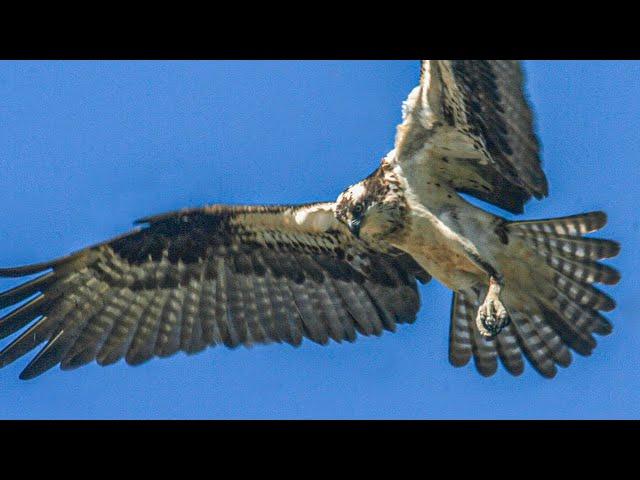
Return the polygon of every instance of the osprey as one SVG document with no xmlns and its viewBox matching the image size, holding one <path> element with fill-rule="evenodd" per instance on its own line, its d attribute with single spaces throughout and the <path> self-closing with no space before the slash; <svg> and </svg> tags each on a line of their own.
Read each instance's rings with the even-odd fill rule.
<svg viewBox="0 0 640 480">
<path fill-rule="evenodd" d="M 479 372 L 486 377 L 496 372 L 499 360 L 510 373 L 518 376 L 524 369 L 523 355 L 544 377 L 554 377 L 557 365 L 569 366 L 572 351 L 588 356 L 596 344 L 593 334 L 610 334 L 611 324 L 599 311 L 611 311 L 616 304 L 593 283 L 615 284 L 621 278 L 614 269 L 597 261 L 618 254 L 620 245 L 612 241 L 583 236 L 604 227 L 607 218 L 602 211 L 545 220 L 511 222 L 468 203 L 459 193 L 469 194 L 513 213 L 522 213 L 524 204 L 534 195 L 538 200 L 549 193 L 525 95 L 521 67 L 516 61 L 422 61 L 420 84 L 407 97 L 393 148 L 370 176 L 345 190 L 334 202 L 287 206 L 210 206 L 143 218 L 132 232 L 50 262 L 0 270 L 0 277 L 38 276 L 0 295 L 0 308 L 18 306 L 0 319 L 0 338 L 25 330 L 0 352 L 0 368 L 46 343 L 19 376 L 28 380 L 59 364 L 69 370 L 94 361 L 104 366 L 124 358 L 133 365 L 181 351 L 191 354 L 220 343 L 230 347 L 277 342 L 299 345 L 304 337 L 320 344 L 355 340 L 357 335 L 378 335 L 415 320 L 420 304 L 416 281 L 426 283 L 433 276 L 454 291 L 450 320 L 449 362 L 458 367 L 473 359 Z"/>
</svg>

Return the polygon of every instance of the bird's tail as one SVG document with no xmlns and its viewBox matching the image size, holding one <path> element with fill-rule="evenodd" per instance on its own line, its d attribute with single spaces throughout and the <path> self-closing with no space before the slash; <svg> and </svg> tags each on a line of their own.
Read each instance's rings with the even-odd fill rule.
<svg viewBox="0 0 640 480">
<path fill-rule="evenodd" d="M 488 377 L 497 371 L 498 358 L 510 374 L 519 375 L 524 369 L 523 354 L 543 376 L 551 378 L 556 375 L 556 364 L 566 367 L 571 363 L 570 349 L 582 355 L 589 355 L 596 345 L 593 333 L 604 335 L 611 333 L 612 325 L 599 311 L 609 311 L 615 309 L 615 301 L 592 285 L 596 283 L 616 284 L 621 275 L 614 269 L 597 261 L 616 256 L 620 249 L 619 244 L 610 240 L 583 237 L 584 235 L 599 230 L 606 224 L 607 218 L 603 212 L 592 212 L 568 217 L 508 223 L 507 228 L 510 243 L 515 245 L 509 252 L 519 252 L 517 275 L 505 273 L 505 284 L 500 297 L 512 320 L 495 338 L 482 337 L 475 324 L 476 312 L 487 291 L 454 293 L 451 313 L 450 348 L 449 354 L 450 362 L 457 367 L 467 364 L 473 355 L 478 372 Z"/>
</svg>

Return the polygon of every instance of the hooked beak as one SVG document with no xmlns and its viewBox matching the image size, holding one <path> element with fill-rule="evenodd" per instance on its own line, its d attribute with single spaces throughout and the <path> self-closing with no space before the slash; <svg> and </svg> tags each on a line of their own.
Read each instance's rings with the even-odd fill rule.
<svg viewBox="0 0 640 480">
<path fill-rule="evenodd" d="M 348 222 L 348 227 L 352 234 L 357 238 L 359 238 L 360 232 L 361 223 L 361 219 L 353 219 Z"/>
</svg>

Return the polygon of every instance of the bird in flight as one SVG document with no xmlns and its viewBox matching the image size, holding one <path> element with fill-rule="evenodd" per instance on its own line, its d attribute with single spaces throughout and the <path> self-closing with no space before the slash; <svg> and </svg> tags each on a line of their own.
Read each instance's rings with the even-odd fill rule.
<svg viewBox="0 0 640 480">
<path fill-rule="evenodd" d="M 605 213 L 594 212 L 552 219 L 512 222 L 468 203 L 459 193 L 465 193 L 512 213 L 520 213 L 531 196 L 540 199 L 548 194 L 520 64 L 514 61 L 463 60 L 445 61 L 422 61 L 420 81 L 404 102 L 394 146 L 371 175 L 343 191 L 335 201 L 283 206 L 207 206 L 142 218 L 136 230 L 53 261 L 0 270 L 0 277 L 39 276 L 0 294 L 0 308 L 15 307 L 0 319 L 0 339 L 22 332 L 0 351 L 0 368 L 44 344 L 19 376 L 29 380 L 59 364 L 66 371 L 94 361 L 105 366 L 124 358 L 131 366 L 181 351 L 192 354 L 219 343 L 231 347 L 278 342 L 299 345 L 304 337 L 323 345 L 331 340 L 352 342 L 359 336 L 394 331 L 397 324 L 415 322 L 420 305 L 417 282 L 425 283 L 434 277 L 453 291 L 450 319 L 449 362 L 458 368 L 473 360 L 480 375 L 491 376 L 501 363 L 513 376 L 524 372 L 524 357 L 542 376 L 551 377 L 571 363 L 572 351 L 588 356 L 596 344 L 593 335 L 611 333 L 611 323 L 599 312 L 613 310 L 615 302 L 592 284 L 616 284 L 620 277 L 616 270 L 598 261 L 619 254 L 619 245 L 614 241 L 584 236 L 605 226 Z"/>
</svg>

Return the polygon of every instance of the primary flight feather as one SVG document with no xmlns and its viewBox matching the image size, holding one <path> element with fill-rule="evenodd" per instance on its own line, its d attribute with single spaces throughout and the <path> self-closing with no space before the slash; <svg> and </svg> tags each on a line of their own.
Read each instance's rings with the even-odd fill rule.
<svg viewBox="0 0 640 480">
<path fill-rule="evenodd" d="M 229 347 L 276 342 L 298 345 L 304 337 L 320 344 L 355 340 L 357 335 L 379 335 L 401 323 L 414 322 L 420 305 L 416 281 L 425 283 L 433 276 L 454 291 L 450 322 L 449 361 L 459 367 L 473 359 L 481 375 L 495 374 L 499 361 L 514 376 L 524 371 L 523 355 L 542 376 L 554 377 L 557 365 L 569 366 L 572 351 L 587 356 L 595 346 L 594 334 L 609 334 L 612 326 L 600 312 L 612 310 L 616 304 L 593 283 L 615 284 L 620 274 L 598 260 L 618 254 L 618 243 L 583 236 L 604 227 L 607 218 L 601 211 L 547 220 L 512 222 L 471 205 L 458 193 L 467 193 L 513 213 L 520 213 L 530 197 L 543 198 L 548 192 L 529 106 L 525 100 L 521 67 L 516 61 L 430 61 L 423 61 L 420 82 L 403 104 L 403 122 L 398 126 L 395 144 L 372 175 L 345 190 L 335 202 L 287 206 L 208 206 L 140 219 L 141 227 L 129 233 L 50 262 L 0 270 L 0 277 L 39 276 L 0 295 L 0 309 L 19 305 L 0 319 L 0 338 L 22 332 L 0 352 L 0 368 L 44 344 L 20 375 L 29 380 L 57 365 L 70 370 L 95 360 L 103 366 L 123 359 L 134 365 L 181 351 L 193 353 L 219 343 Z"/>
</svg>

